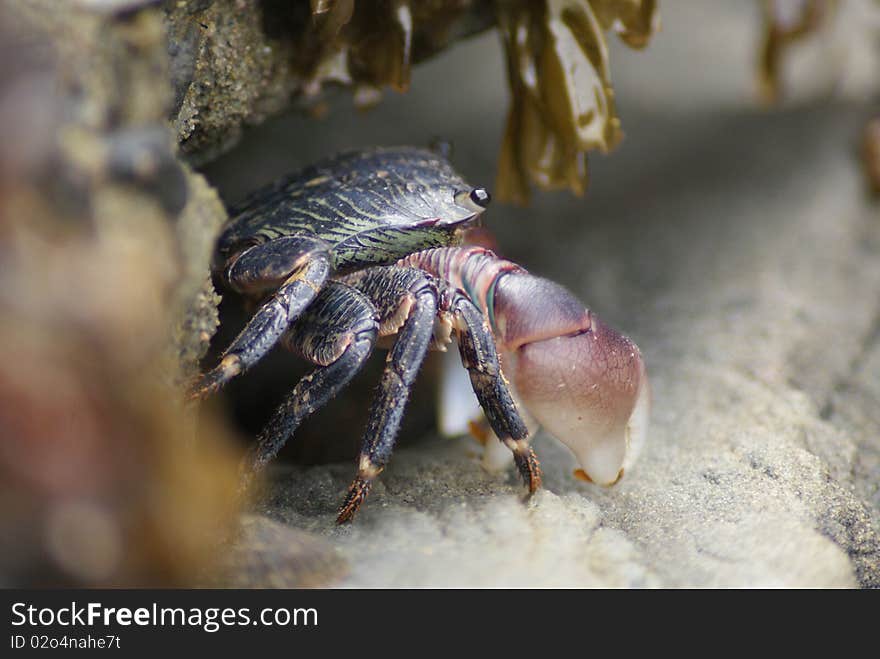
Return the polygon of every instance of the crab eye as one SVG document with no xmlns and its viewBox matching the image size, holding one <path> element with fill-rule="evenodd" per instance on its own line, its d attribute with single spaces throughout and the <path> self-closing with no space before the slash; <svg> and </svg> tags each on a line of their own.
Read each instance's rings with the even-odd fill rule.
<svg viewBox="0 0 880 659">
<path fill-rule="evenodd" d="M 456 204 L 479 214 L 490 204 L 491 197 L 488 191 L 484 188 L 474 188 L 470 190 L 460 190 L 456 192 L 454 196 Z"/>
<path fill-rule="evenodd" d="M 486 208 L 489 204 L 491 200 L 491 194 L 484 188 L 476 188 L 470 191 L 469 197 L 471 201 L 482 208 Z"/>
</svg>

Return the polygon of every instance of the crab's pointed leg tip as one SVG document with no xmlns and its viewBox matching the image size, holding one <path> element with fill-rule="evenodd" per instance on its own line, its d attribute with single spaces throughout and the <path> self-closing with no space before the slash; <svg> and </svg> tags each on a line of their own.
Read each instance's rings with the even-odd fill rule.
<svg viewBox="0 0 880 659">
<path fill-rule="evenodd" d="M 541 484 L 543 481 L 543 475 L 541 472 L 541 466 L 538 462 L 538 459 L 532 451 L 529 462 L 530 467 L 529 472 L 528 484 L 529 488 L 529 494 L 533 494 L 541 489 Z"/>
<path fill-rule="evenodd" d="M 542 476 L 540 463 L 534 451 L 524 439 L 516 440 L 508 438 L 503 441 L 513 452 L 515 463 L 531 495 L 539 489 L 542 483 Z"/>
<path fill-rule="evenodd" d="M 530 494 L 533 494 L 542 487 L 542 472 L 539 461 L 533 449 L 529 447 L 526 462 L 527 473 L 523 474 L 525 482 L 528 487 Z"/>
<path fill-rule="evenodd" d="M 226 382 L 242 372 L 242 366 L 241 359 L 235 354 L 225 356 L 218 365 L 206 373 L 196 377 L 187 388 L 185 396 L 187 401 L 194 401 L 203 399 L 220 390 Z"/>
<path fill-rule="evenodd" d="M 539 471 L 534 477 L 530 479 L 529 484 L 529 493 L 533 494 L 539 490 L 542 486 L 542 476 Z"/>
<path fill-rule="evenodd" d="M 185 397 L 185 402 L 196 402 L 205 399 L 220 389 L 220 377 L 217 373 L 217 368 L 204 374 L 197 376 L 190 381 L 186 388 Z"/>
<path fill-rule="evenodd" d="M 359 510 L 360 504 L 355 504 L 352 502 L 348 502 L 339 509 L 336 520 L 337 525 L 342 525 L 350 523 L 354 518 Z"/>
<path fill-rule="evenodd" d="M 372 485 L 372 479 L 368 479 L 361 476 L 357 476 L 351 486 L 348 493 L 342 505 L 338 511 L 336 522 L 340 525 L 347 523 L 353 520 L 370 490 Z"/>
<path fill-rule="evenodd" d="M 206 398 L 209 392 L 207 387 L 205 386 L 203 377 L 199 376 L 186 385 L 184 396 L 184 401 L 188 403 L 194 403 Z"/>
</svg>

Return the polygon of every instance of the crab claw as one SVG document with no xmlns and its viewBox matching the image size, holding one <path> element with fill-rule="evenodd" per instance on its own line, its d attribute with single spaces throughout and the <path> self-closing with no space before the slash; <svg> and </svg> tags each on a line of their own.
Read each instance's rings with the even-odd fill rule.
<svg viewBox="0 0 880 659">
<path fill-rule="evenodd" d="M 513 380 L 521 402 L 543 427 L 572 451 L 589 480 L 602 485 L 613 485 L 635 461 L 645 440 L 650 403 L 650 391 L 644 362 L 636 344 L 608 326 L 559 284 L 524 273 L 512 273 L 499 279 L 494 292 L 494 319 L 504 353 L 504 369 Z"/>
</svg>

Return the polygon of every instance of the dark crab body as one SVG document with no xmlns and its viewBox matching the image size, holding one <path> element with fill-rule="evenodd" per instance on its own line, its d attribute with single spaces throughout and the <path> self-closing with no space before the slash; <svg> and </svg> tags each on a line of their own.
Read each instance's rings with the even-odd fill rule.
<svg viewBox="0 0 880 659">
<path fill-rule="evenodd" d="M 554 378 L 565 369 L 561 432 L 597 422 L 602 432 L 581 434 L 608 455 L 607 437 L 624 430 L 643 396 L 644 367 L 635 344 L 597 323 L 569 292 L 479 248 L 458 247 L 462 229 L 472 226 L 489 202 L 487 191 L 467 185 L 442 156 L 421 148 L 401 147 L 340 154 L 259 190 L 230 212 L 231 220 L 218 242 L 215 270 L 226 286 L 263 301 L 254 316 L 225 352 L 219 365 L 202 376 L 190 391 L 193 397 L 206 396 L 255 363 L 278 342 L 318 366 L 302 378 L 262 432 L 246 464 L 245 482 L 275 456 L 302 421 L 336 395 L 362 366 L 380 337 L 395 336 L 362 441 L 358 472 L 337 518 L 341 522 L 351 520 L 390 457 L 409 392 L 429 347 L 444 349 L 454 335 L 475 393 L 495 434 L 512 450 L 518 469 L 532 492 L 540 486 L 540 467 L 528 441 L 529 431 L 501 369 L 496 339 L 517 372 L 515 379 L 541 416 L 555 419 L 552 402 L 559 399 Z M 610 482 L 604 472 L 616 474 L 624 461 L 615 447 L 600 480 Z M 595 391 L 604 378 L 609 385 Z"/>
<path fill-rule="evenodd" d="M 489 197 L 485 189 L 469 187 L 444 159 L 431 151 L 414 148 L 396 148 L 344 153 L 310 166 L 296 174 L 257 191 L 231 212 L 232 221 L 218 241 L 218 254 L 226 263 L 248 247 L 282 239 L 285 246 L 305 237 L 323 240 L 329 248 L 330 265 L 336 272 L 373 265 L 390 264 L 409 254 L 423 249 L 450 244 L 458 227 L 475 219 L 488 205 Z M 237 283 L 231 274 L 227 279 L 234 287 Z M 262 250 L 260 258 L 269 256 Z"/>
</svg>

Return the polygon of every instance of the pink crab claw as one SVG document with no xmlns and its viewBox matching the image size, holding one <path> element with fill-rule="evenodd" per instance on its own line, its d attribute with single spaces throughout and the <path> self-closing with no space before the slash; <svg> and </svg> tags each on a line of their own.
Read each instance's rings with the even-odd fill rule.
<svg viewBox="0 0 880 659">
<path fill-rule="evenodd" d="M 635 343 L 608 326 L 564 288 L 556 283 L 519 271 L 499 278 L 493 296 L 494 321 L 507 375 L 513 379 L 515 389 L 524 406 L 544 428 L 572 451 L 588 479 L 603 485 L 613 485 L 635 461 L 645 441 L 650 405 L 650 393 L 645 364 Z"/>
</svg>

